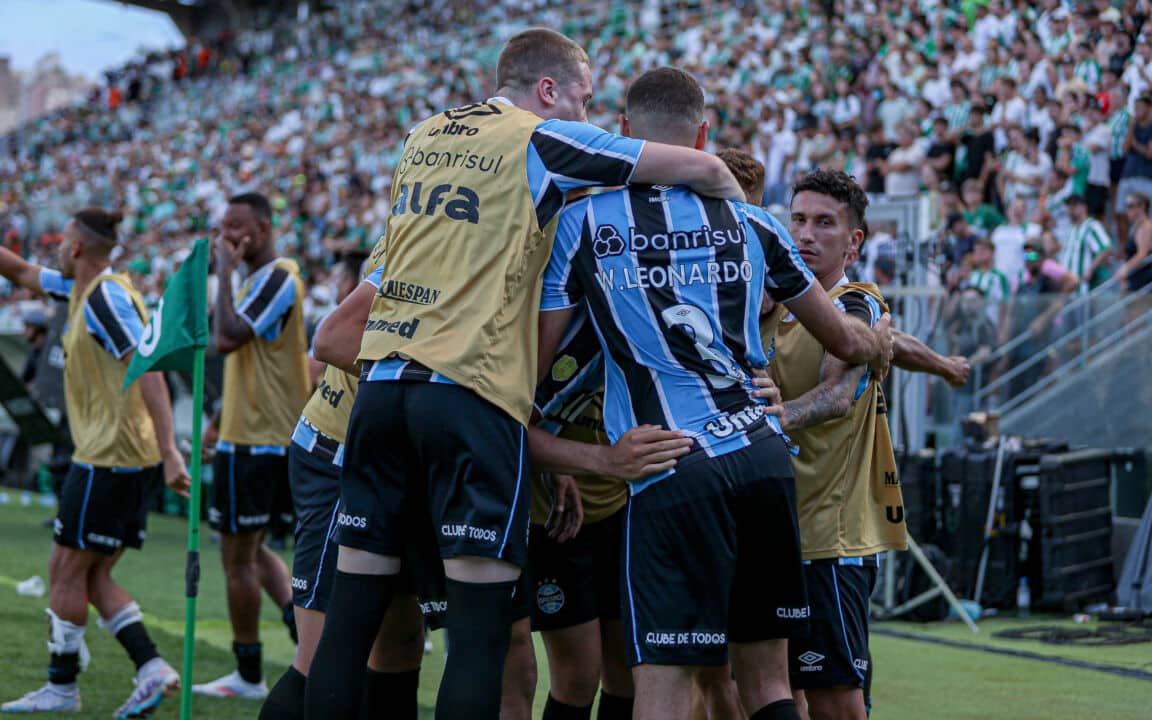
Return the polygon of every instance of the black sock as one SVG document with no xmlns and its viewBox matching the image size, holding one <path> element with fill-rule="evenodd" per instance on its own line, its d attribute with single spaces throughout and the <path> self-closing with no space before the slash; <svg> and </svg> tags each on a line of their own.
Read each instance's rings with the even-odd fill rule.
<svg viewBox="0 0 1152 720">
<path fill-rule="evenodd" d="M 238 672 L 242 679 L 250 683 L 259 683 L 262 678 L 262 643 L 245 644 L 234 641 L 232 646 L 233 652 L 236 657 Z"/>
<path fill-rule="evenodd" d="M 358 717 L 365 667 L 381 623 L 395 592 L 395 576 L 352 574 L 337 569 L 321 638 L 311 668 L 306 695 L 306 717 L 315 720 L 354 720 Z"/>
<path fill-rule="evenodd" d="M 418 720 L 418 690 L 420 673 L 419 669 L 393 673 L 379 672 L 367 667 L 365 672 L 360 714 L 361 720 L 373 720 L 386 716 L 395 720 Z"/>
<path fill-rule="evenodd" d="M 282 619 L 288 631 L 293 644 L 297 645 L 299 644 L 297 627 L 295 618 L 293 602 L 288 602 L 282 609 Z"/>
<path fill-rule="evenodd" d="M 597 716 L 597 720 L 631 720 L 634 702 L 634 697 L 615 696 L 601 690 Z"/>
<path fill-rule="evenodd" d="M 74 653 L 51 654 L 48 675 L 50 684 L 65 685 L 74 683 L 79 672 L 79 652 Z"/>
<path fill-rule="evenodd" d="M 116 634 L 116 638 L 127 652 L 138 670 L 146 663 L 160 656 L 154 643 L 151 639 L 142 622 L 135 622 L 124 627 Z"/>
<path fill-rule="evenodd" d="M 541 720 L 590 720 L 592 710 L 592 706 L 581 707 L 565 704 L 557 700 L 549 693 L 541 718 Z"/>
<path fill-rule="evenodd" d="M 287 670 L 281 677 L 271 690 L 259 713 L 258 720 L 303 720 L 303 708 L 307 678 L 297 670 L 294 666 L 290 665 Z"/>
<path fill-rule="evenodd" d="M 801 720 L 794 701 L 791 699 L 783 699 L 771 703 L 761 708 L 750 716 L 749 720 Z"/>
<path fill-rule="evenodd" d="M 512 594 L 518 582 L 488 583 L 466 583 L 447 579 L 447 613 L 446 628 L 451 646 L 439 690 L 435 716 L 436 720 L 499 720 L 503 670 L 510 642 L 510 622 Z"/>
</svg>

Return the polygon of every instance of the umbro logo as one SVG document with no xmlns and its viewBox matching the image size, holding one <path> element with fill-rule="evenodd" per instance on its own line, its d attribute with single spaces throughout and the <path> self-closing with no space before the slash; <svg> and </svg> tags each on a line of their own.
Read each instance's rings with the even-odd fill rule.
<svg viewBox="0 0 1152 720">
<path fill-rule="evenodd" d="M 798 656 L 798 660 L 804 665 L 799 669 L 803 672 L 817 672 L 823 669 L 821 665 L 816 664 L 821 662 L 825 659 L 824 655 L 812 651 L 808 651 Z"/>
</svg>

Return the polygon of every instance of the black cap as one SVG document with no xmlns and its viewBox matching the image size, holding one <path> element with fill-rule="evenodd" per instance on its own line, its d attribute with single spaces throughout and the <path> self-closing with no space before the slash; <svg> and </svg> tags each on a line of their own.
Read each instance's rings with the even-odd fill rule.
<svg viewBox="0 0 1152 720">
<path fill-rule="evenodd" d="M 952 228 L 955 224 L 957 222 L 964 219 L 964 214 L 957 212 L 955 212 L 948 215 L 946 225 L 948 228 Z"/>
<path fill-rule="evenodd" d="M 1086 205 L 1087 203 L 1085 196 L 1081 194 L 1075 193 L 1077 194 L 1072 194 L 1067 198 L 1066 203 L 1067 205 L 1076 204 L 1082 204 Z"/>
</svg>

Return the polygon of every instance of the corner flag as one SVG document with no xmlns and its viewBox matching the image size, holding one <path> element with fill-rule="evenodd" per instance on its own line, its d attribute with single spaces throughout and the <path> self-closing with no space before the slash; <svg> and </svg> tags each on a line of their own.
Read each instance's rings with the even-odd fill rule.
<svg viewBox="0 0 1152 720">
<path fill-rule="evenodd" d="M 193 370 L 195 349 L 207 347 L 209 340 L 207 298 L 208 241 L 202 239 L 195 242 L 191 253 L 170 280 L 157 310 L 153 314 L 128 368 L 123 385 L 125 389 L 145 372 L 166 370 L 189 372 Z"/>
<path fill-rule="evenodd" d="M 146 372 L 164 370 L 193 372 L 192 437 L 188 515 L 188 548 L 185 572 L 185 588 L 186 604 L 180 716 L 182 720 L 191 720 L 191 691 L 194 662 L 195 623 L 200 571 L 199 544 L 201 501 L 202 414 L 204 377 L 204 354 L 209 341 L 207 299 L 208 239 L 200 239 L 171 280 L 129 364 L 124 383 L 124 389 Z"/>
</svg>

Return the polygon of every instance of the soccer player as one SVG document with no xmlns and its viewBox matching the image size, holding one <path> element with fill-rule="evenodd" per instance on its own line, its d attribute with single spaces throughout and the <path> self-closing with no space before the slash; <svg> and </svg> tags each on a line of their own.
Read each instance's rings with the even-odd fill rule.
<svg viewBox="0 0 1152 720">
<path fill-rule="evenodd" d="M 68 328 L 63 338 L 66 403 L 74 449 L 55 524 L 54 544 L 49 563 L 49 683 L 1 707 L 2 712 L 76 712 L 82 708 L 76 677 L 89 661 L 84 639 L 90 602 L 100 614 L 98 625 L 111 631 L 137 666 L 136 688 L 115 714 L 118 719 L 150 715 L 163 698 L 179 687 L 180 677 L 160 656 L 144 625 L 141 608 L 110 574 L 126 548 L 141 548 L 145 535 L 149 491 L 158 465 L 162 462 L 165 482 L 175 489 L 183 488 L 188 478 L 183 459 L 174 440 L 170 397 L 162 373 L 146 373 L 125 392 L 122 388 L 128 364 L 147 322 L 143 300 L 126 276 L 111 272 L 109 256 L 116 243 L 119 214 L 90 207 L 75 214 L 65 227 L 59 249 L 59 271 L 28 263 L 7 249 L 0 248 L 0 274 L 17 285 L 68 301 Z"/>
<path fill-rule="evenodd" d="M 874 328 L 840 314 L 824 294 L 810 291 L 814 279 L 790 244 L 751 206 L 701 197 L 685 188 L 658 185 L 634 187 L 584 198 L 563 212 L 544 282 L 540 338 L 540 375 L 552 365 L 554 352 L 577 304 L 585 303 L 600 337 L 606 366 L 605 423 L 610 440 L 642 422 L 681 432 L 693 440 L 692 452 L 679 458 L 675 467 L 632 482 L 625 518 L 624 626 L 636 693 L 634 718 L 685 718 L 696 668 L 727 663 L 729 648 L 742 702 L 752 719 L 797 718 L 787 678 L 786 637 L 807 618 L 790 461 L 778 425 L 752 396 L 751 371 L 767 365 L 756 324 L 763 289 L 785 304 L 836 354 L 885 370 L 891 342 L 887 319 Z M 643 74 L 628 91 L 624 134 L 689 147 L 702 147 L 706 139 L 703 94 L 694 78 L 678 69 L 664 68 Z"/>
<path fill-rule="evenodd" d="M 271 225 L 272 210 L 265 196 L 249 192 L 230 198 L 214 248 L 216 267 L 220 280 L 213 320 L 215 344 L 220 352 L 226 354 L 219 439 L 213 466 L 213 496 L 209 516 L 210 525 L 219 532 L 237 670 L 210 683 L 194 685 L 193 692 L 209 696 L 260 699 L 268 695 L 262 672 L 262 646 L 259 639 L 259 612 L 262 582 L 287 619 L 292 617 L 292 595 L 288 571 L 283 561 L 262 543 L 279 498 L 288 496 L 288 447 L 298 417 L 307 400 L 310 388 L 303 307 L 304 293 L 296 262 L 277 256 Z M 248 272 L 234 300 L 231 276 L 241 262 Z"/>
<path fill-rule="evenodd" d="M 866 365 L 845 362 L 826 352 L 817 339 L 784 308 L 776 308 L 763 324 L 763 341 L 776 349 L 768 371 L 784 401 L 779 415 L 781 427 L 800 448 L 793 460 L 805 577 L 812 614 L 808 637 L 791 641 L 789 652 L 791 679 L 802 714 L 815 720 L 865 720 L 871 658 L 868 647 L 868 603 L 876 578 L 880 552 L 907 547 L 904 513 L 879 379 Z M 839 311 L 874 326 L 884 311 L 883 298 L 874 284 L 848 283 L 844 268 L 857 257 L 865 236 L 866 195 L 851 177 L 840 171 L 817 170 L 798 181 L 792 192 L 790 232 L 801 255 Z M 969 371 L 965 358 L 942 358 L 910 336 L 897 333 L 893 363 L 903 368 L 936 373 L 953 384 L 964 384 Z"/>
<path fill-rule="evenodd" d="M 336 563 L 335 531 L 339 501 L 339 472 L 343 460 L 345 433 L 359 380 L 335 367 L 324 366 L 317 387 L 301 414 L 288 451 L 289 471 L 297 523 L 292 574 L 292 590 L 299 640 L 293 662 L 271 691 L 260 713 L 261 720 L 297 720 L 302 717 L 307 676 L 321 632 Z M 406 594 L 395 602 L 380 628 L 380 637 L 367 664 L 363 704 L 369 715 L 383 710 L 373 702 L 377 695 L 390 696 L 392 716 L 415 720 L 419 673 L 423 655 L 423 617 L 414 595 Z M 361 267 L 367 257 L 364 253 L 345 253 L 336 269 L 337 301 L 342 301 L 360 283 Z"/>
<path fill-rule="evenodd" d="M 535 384 L 540 275 L 551 247 L 548 233 L 570 190 L 587 186 L 617 186 L 631 181 L 687 184 L 706 194 L 740 198 L 739 188 L 720 160 L 698 151 L 644 143 L 600 131 L 582 122 L 592 93 L 590 61 L 581 47 L 553 30 L 533 29 L 511 38 L 497 62 L 497 96 L 473 105 L 451 109 L 422 121 L 409 135 L 392 184 L 392 213 L 384 239 L 385 275 L 373 301 L 359 357 L 364 367 L 348 433 L 342 483 L 344 514 L 338 533 L 340 548 L 336 580 L 307 693 L 312 717 L 346 718 L 354 715 L 362 666 L 374 632 L 395 593 L 404 537 L 399 518 L 407 497 L 418 496 L 429 509 L 447 576 L 449 654 L 437 704 L 438 719 L 497 717 L 512 595 L 526 555 L 528 520 L 527 449 L 525 435 Z M 316 356 L 325 359 L 318 339 Z"/>
</svg>

